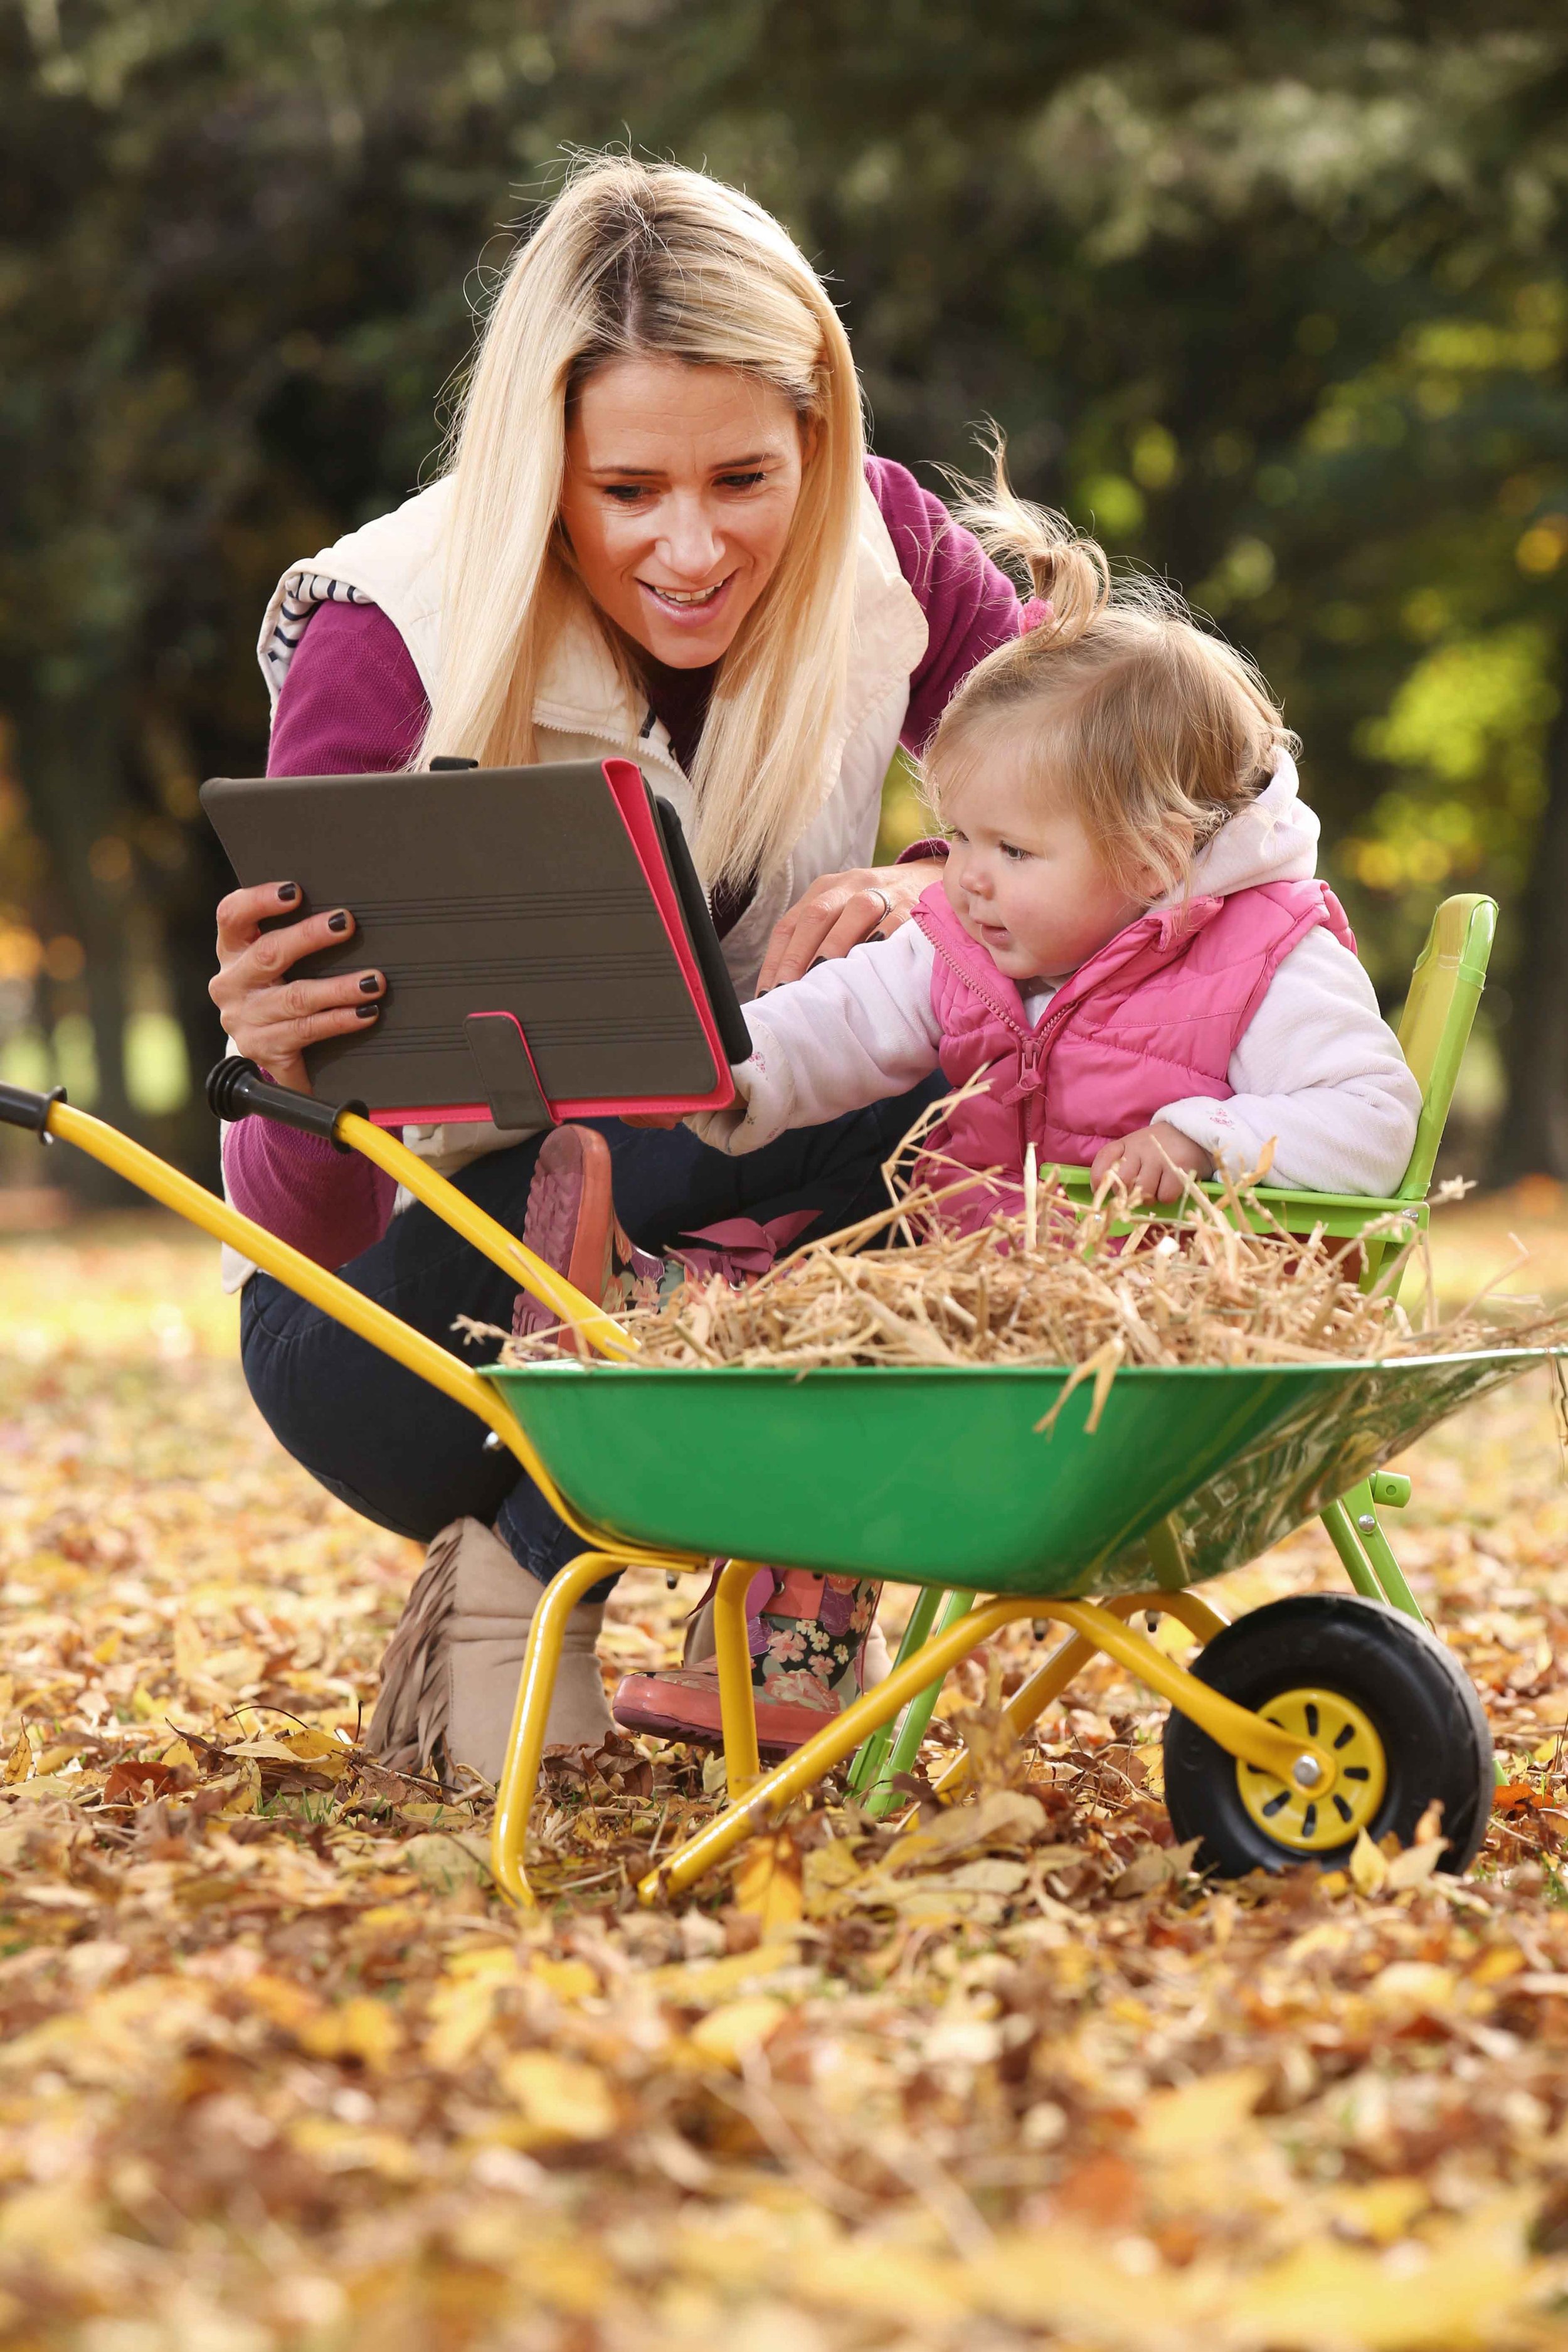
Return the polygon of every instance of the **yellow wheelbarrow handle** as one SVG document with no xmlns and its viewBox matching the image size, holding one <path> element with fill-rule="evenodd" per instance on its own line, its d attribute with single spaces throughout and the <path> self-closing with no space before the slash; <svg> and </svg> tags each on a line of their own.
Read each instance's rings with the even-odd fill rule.
<svg viewBox="0 0 1568 2352">
<path fill-rule="evenodd" d="M 256 1114 L 332 1141 L 340 1151 L 353 1148 L 382 1170 L 516 1281 L 601 1355 L 622 1361 L 636 1352 L 637 1344 L 596 1301 L 591 1301 L 387 1130 L 364 1117 L 362 1105 L 352 1103 L 337 1108 L 270 1083 L 249 1058 L 231 1055 L 216 1066 L 206 1081 L 206 1099 L 217 1118 L 232 1120 Z"/>
<path fill-rule="evenodd" d="M 492 1830 L 492 1866 L 502 1891 L 519 1906 L 534 1903 L 523 1858 L 566 1616 L 587 1585 L 622 1567 L 639 1565 L 678 1570 L 706 1569 L 706 1558 L 626 1543 L 580 1517 L 558 1487 L 496 1388 L 444 1349 L 114 1129 L 54 1097 L 0 1085 L 0 1120 L 74 1144 L 201 1230 L 224 1243 L 484 1422 L 588 1549 L 550 1585 L 534 1615 Z M 635 1344 L 604 1314 L 397 1140 L 352 1110 L 313 1121 L 315 1128 L 374 1160 L 563 1319 L 573 1322 L 601 1352 L 630 1356 Z M 741 1684 L 730 1656 L 725 1689 L 727 1727 L 739 1753 L 756 1755 L 748 1671 Z"/>
<path fill-rule="evenodd" d="M 598 1546 L 603 1535 L 580 1518 L 557 1487 L 525 1433 L 494 1386 L 441 1346 L 246 1216 L 118 1130 L 63 1101 L 40 1100 L 39 1131 L 79 1148 L 211 1236 L 235 1248 L 252 1262 L 484 1422 L 516 1457 L 553 1509 L 586 1540 Z M 426 1186 L 446 1192 L 459 1203 L 464 1198 L 389 1138 L 390 1150 L 411 1160 Z M 494 1231 L 519 1255 L 534 1261 L 497 1225 Z M 571 1287 L 551 1276 L 560 1289 Z"/>
</svg>

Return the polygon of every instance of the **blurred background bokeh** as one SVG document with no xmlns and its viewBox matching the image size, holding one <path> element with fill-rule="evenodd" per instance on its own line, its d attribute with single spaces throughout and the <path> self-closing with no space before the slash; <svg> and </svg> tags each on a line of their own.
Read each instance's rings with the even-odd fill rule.
<svg viewBox="0 0 1568 2352">
<path fill-rule="evenodd" d="M 496 267 L 571 149 L 624 142 L 737 181 L 782 215 L 831 278 L 854 338 L 879 451 L 917 467 L 967 460 L 980 417 L 1003 424 L 1019 485 L 1094 528 L 1115 554 L 1164 571 L 1261 663 L 1305 740 L 1304 785 L 1325 822 L 1326 864 L 1391 1010 L 1437 899 L 1479 887 L 1503 902 L 1500 954 L 1455 1121 L 1465 1171 L 1548 1196 L 1568 1173 L 1568 20 L 1561 5 L 1346 0 L 11 0 L 0 31 L 0 1077 L 56 1084 L 210 1181 L 216 1139 L 193 1086 L 223 1044 L 205 991 L 225 866 L 197 808 L 202 777 L 261 770 L 267 711 L 253 642 L 277 572 L 429 478 L 444 408 Z M 60 1214 L 57 1185 L 100 1182 L 94 1162 L 3 1138 L 0 1226 Z M 889 834 L 915 816 L 895 778 Z"/>
</svg>

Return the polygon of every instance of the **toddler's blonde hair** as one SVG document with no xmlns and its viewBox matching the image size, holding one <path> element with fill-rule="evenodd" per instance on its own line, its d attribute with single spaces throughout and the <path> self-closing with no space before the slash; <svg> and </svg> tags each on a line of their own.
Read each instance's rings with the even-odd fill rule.
<svg viewBox="0 0 1568 2352">
<path fill-rule="evenodd" d="M 993 476 L 989 488 L 958 479 L 958 517 L 995 556 L 1024 564 L 1047 613 L 976 667 L 950 701 L 924 757 L 925 793 L 937 818 L 946 822 L 964 786 L 1007 730 L 1015 756 L 1020 747 L 1043 793 L 1066 794 L 1088 830 L 1106 874 L 1133 898 L 1163 898 L 1186 885 L 1197 853 L 1224 823 L 1267 785 L 1279 753 L 1300 748 L 1250 659 L 1200 627 L 1176 592 L 1146 576 L 1113 580 L 1103 550 L 1060 514 L 1019 499 L 1009 486 L 1000 435 L 992 441 Z"/>
</svg>

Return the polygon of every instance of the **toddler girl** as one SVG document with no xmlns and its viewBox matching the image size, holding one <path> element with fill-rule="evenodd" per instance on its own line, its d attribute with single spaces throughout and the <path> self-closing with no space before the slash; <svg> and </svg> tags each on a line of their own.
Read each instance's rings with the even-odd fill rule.
<svg viewBox="0 0 1568 2352">
<path fill-rule="evenodd" d="M 987 1075 L 934 1135 L 946 1215 L 967 1227 L 1020 1203 L 1025 1159 L 1117 1171 L 1131 1191 L 1162 1201 L 1179 1194 L 1182 1175 L 1255 1169 L 1271 1140 L 1274 1181 L 1319 1192 L 1389 1195 L 1402 1179 L 1415 1139 L 1420 1095 L 1357 959 L 1342 908 L 1313 874 L 1318 824 L 1298 798 L 1292 738 L 1250 664 L 1196 625 L 1177 598 L 1145 581 L 1113 588 L 1102 551 L 1009 494 L 999 459 L 993 499 L 965 517 L 996 550 L 1025 557 L 1036 585 L 1025 635 L 984 659 L 950 702 L 926 754 L 926 789 L 951 840 L 945 874 L 893 938 L 859 946 L 747 1008 L 754 1054 L 735 1074 L 738 1101 L 687 1122 L 707 1141 L 732 1154 L 910 1089 L 939 1066 L 953 1088 Z M 747 1599 L 759 1732 L 768 1753 L 795 1746 L 860 1688 L 876 1584 L 763 1570 Z M 714 1736 L 719 1717 L 712 1659 L 622 1683 L 613 1711 L 623 1727 L 682 1738 Z"/>
<path fill-rule="evenodd" d="M 1026 560 L 1036 588 L 1024 633 L 975 667 L 948 707 L 925 755 L 926 793 L 951 841 L 945 873 L 901 930 L 817 968 L 747 1009 L 754 1055 L 735 1072 L 738 1100 L 688 1122 L 704 1139 L 733 1155 L 756 1150 L 784 1131 L 901 1094 L 939 1066 L 953 1087 L 989 1073 L 937 1131 L 944 1181 L 979 1179 L 949 1198 L 945 1212 L 965 1226 L 1019 1205 L 1024 1159 L 1110 1170 L 1147 1200 L 1175 1199 L 1182 1176 L 1254 1169 L 1272 1142 L 1271 1182 L 1326 1192 L 1389 1195 L 1401 1181 L 1415 1139 L 1420 1095 L 1361 966 L 1342 908 L 1313 873 L 1318 820 L 1298 799 L 1293 739 L 1250 663 L 1196 625 L 1179 598 L 1146 579 L 1113 585 L 1103 551 L 1009 491 L 998 451 L 994 493 L 964 517 L 994 551 Z"/>
</svg>

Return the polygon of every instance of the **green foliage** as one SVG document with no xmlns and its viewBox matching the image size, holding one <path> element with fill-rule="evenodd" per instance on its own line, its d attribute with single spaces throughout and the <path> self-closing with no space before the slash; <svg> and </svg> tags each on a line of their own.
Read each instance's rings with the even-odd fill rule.
<svg viewBox="0 0 1568 2352">
<path fill-rule="evenodd" d="M 253 770 L 263 757 L 265 706 L 251 649 L 256 616 L 280 566 L 410 491 L 438 445 L 437 400 L 469 346 L 469 309 L 569 147 L 625 139 L 739 180 L 789 221 L 842 295 L 882 451 L 907 462 L 971 462 L 975 423 L 998 418 L 1019 483 L 1100 530 L 1117 556 L 1166 571 L 1260 660 L 1306 741 L 1304 773 L 1370 962 L 1392 990 L 1440 893 L 1457 880 L 1519 902 L 1552 791 L 1568 554 L 1568 261 L 1563 232 L 1568 25 L 1545 5 L 1344 0 L 1213 8 L 1061 0 L 37 0 L 0 20 L 0 167 L 10 200 L 0 253 L 0 709 L 10 714 L 30 821 L 0 847 L 0 926 L 85 943 L 78 978 L 43 981 L 39 1028 L 90 1014 L 109 1109 L 140 1117 L 115 1074 L 131 1004 L 116 960 L 153 957 L 197 1068 L 220 1043 L 204 994 L 213 901 L 225 879 L 193 800 L 201 773 Z M 1517 921 L 1504 923 L 1502 960 L 1522 961 Z"/>
</svg>

